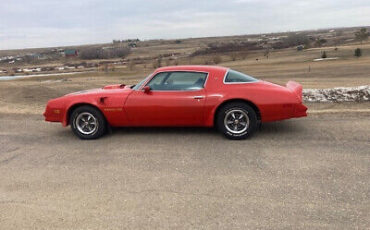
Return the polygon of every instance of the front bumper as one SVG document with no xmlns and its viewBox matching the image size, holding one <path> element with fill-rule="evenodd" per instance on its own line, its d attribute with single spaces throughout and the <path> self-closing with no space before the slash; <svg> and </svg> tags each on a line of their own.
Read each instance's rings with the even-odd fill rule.
<svg viewBox="0 0 370 230">
<path fill-rule="evenodd" d="M 45 121 L 54 122 L 62 122 L 63 120 L 63 113 L 62 109 L 56 108 L 52 108 L 48 106 L 47 106 L 43 115 L 45 119 Z"/>
</svg>

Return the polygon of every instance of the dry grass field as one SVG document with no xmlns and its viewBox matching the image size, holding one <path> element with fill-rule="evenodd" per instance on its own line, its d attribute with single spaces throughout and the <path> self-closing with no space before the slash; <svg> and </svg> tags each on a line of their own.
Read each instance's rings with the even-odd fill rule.
<svg viewBox="0 0 370 230">
<path fill-rule="evenodd" d="M 289 80 L 294 80 L 302 84 L 304 88 L 317 88 L 350 87 L 370 84 L 370 43 L 352 45 L 338 46 L 336 51 L 331 47 L 316 48 L 299 51 L 293 48 L 271 51 L 268 58 L 264 57 L 263 51 L 250 51 L 245 58 L 241 59 L 231 60 L 231 53 L 221 54 L 222 63 L 217 64 L 244 72 L 261 79 L 284 85 Z M 60 96 L 78 90 L 100 87 L 109 84 L 121 83 L 128 84 L 135 84 L 153 71 L 153 67 L 149 64 L 136 64 L 131 70 L 126 66 L 117 66 L 114 71 L 104 72 L 99 72 L 95 71 L 69 75 L 37 77 L 8 81 L 0 81 L 0 100 L 1 112 L 41 114 L 48 99 Z M 205 55 L 191 59 L 187 58 L 179 59 L 179 64 L 204 64 L 204 61 L 213 57 Z M 148 53 L 152 52 L 151 56 L 159 54 L 162 49 L 170 49 L 171 46 L 167 44 L 164 48 L 162 45 L 151 47 L 145 47 L 140 50 L 136 51 L 131 55 L 136 55 L 147 50 L 152 49 Z M 312 61 L 319 57 L 323 49 L 327 52 L 329 57 L 337 57 L 337 60 Z M 353 57 L 353 50 L 359 46 L 363 49 L 363 56 L 359 58 Z"/>
</svg>

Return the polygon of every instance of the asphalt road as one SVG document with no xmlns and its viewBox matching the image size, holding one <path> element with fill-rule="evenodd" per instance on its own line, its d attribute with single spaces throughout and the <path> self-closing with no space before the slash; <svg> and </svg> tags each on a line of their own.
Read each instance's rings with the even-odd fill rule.
<svg viewBox="0 0 370 230">
<path fill-rule="evenodd" d="M 41 116 L 31 115 L 0 114 L 0 229 L 370 229 L 370 113 L 322 113 L 306 118 L 266 124 L 252 139 L 243 141 L 228 141 L 212 129 L 187 128 L 167 128 L 117 129 L 111 134 L 96 141 L 82 141 L 74 137 L 69 128 L 62 128 L 60 124 L 44 123 Z"/>
</svg>

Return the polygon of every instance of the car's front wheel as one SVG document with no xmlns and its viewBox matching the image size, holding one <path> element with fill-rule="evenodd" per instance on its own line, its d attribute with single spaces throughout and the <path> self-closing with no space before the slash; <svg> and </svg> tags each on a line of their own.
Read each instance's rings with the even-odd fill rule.
<svg viewBox="0 0 370 230">
<path fill-rule="evenodd" d="M 245 103 L 238 102 L 234 102 L 225 105 L 220 109 L 217 115 L 217 127 L 227 138 L 236 140 L 245 139 L 251 135 L 256 130 L 257 124 L 257 116 L 255 111 L 252 107 Z"/>
<path fill-rule="evenodd" d="M 105 134 L 106 130 L 106 121 L 102 113 L 97 109 L 93 107 L 89 106 L 82 106 L 75 109 L 72 113 L 70 117 L 70 123 L 73 133 L 77 136 L 82 139 L 95 139 L 100 137 Z"/>
</svg>

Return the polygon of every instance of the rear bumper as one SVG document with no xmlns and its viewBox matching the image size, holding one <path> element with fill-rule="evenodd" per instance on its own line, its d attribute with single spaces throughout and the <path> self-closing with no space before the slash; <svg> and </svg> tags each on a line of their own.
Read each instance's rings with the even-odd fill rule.
<svg viewBox="0 0 370 230">
<path fill-rule="evenodd" d="M 297 104 L 295 107 L 293 116 L 294 118 L 305 117 L 307 116 L 307 109 L 308 109 L 305 105 L 301 104 Z"/>
<path fill-rule="evenodd" d="M 297 118 L 299 117 L 303 117 L 307 116 L 307 108 L 302 102 L 302 85 L 298 83 L 293 81 L 289 81 L 286 86 L 297 98 L 299 103 L 297 104 L 295 104 L 294 109 L 293 116 L 291 116 Z"/>
</svg>

